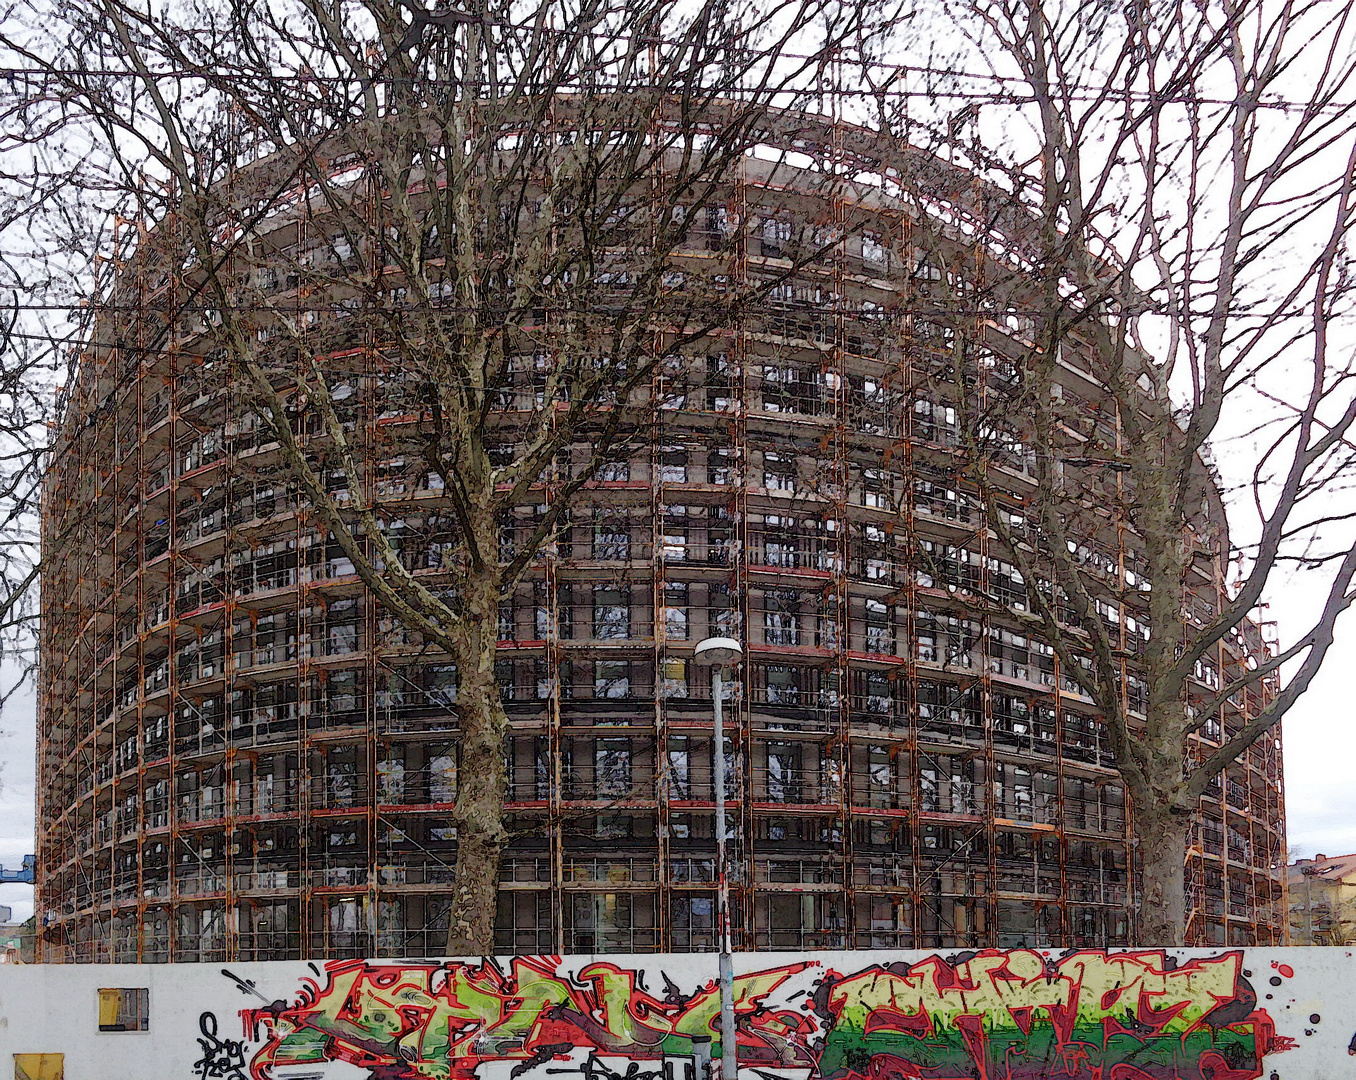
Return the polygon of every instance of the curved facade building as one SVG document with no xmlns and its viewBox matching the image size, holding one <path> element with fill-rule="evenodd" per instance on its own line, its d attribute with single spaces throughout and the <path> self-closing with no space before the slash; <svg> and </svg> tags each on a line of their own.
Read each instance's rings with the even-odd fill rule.
<svg viewBox="0 0 1356 1080">
<path fill-rule="evenodd" d="M 504 952 L 699 950 L 715 947 L 711 706 L 708 674 L 691 662 L 695 642 L 717 632 L 746 642 L 746 661 L 727 712 L 734 772 L 736 946 L 757 949 L 1121 944 L 1134 940 L 1133 822 L 1095 712 L 1045 646 L 1004 615 L 1027 588 L 1013 567 L 993 555 L 984 512 L 958 470 L 956 394 L 999 395 L 1020 373 L 1005 357 L 1020 325 L 933 312 L 928 285 L 943 273 L 913 243 L 911 213 L 868 185 L 828 198 L 800 171 L 751 157 L 721 206 L 703 207 L 681 256 L 749 277 L 785 272 L 791 239 L 850 215 L 855 226 L 690 361 L 660 367 L 652 438 L 605 469 L 500 614 L 500 683 L 507 711 L 512 845 L 502 864 L 497 947 Z M 456 837 L 447 820 L 459 780 L 455 673 L 446 660 L 414 649 L 275 471 L 275 459 L 202 319 L 186 313 L 186 275 L 166 270 L 173 221 L 135 239 L 72 388 L 45 495 L 38 903 L 44 961 L 190 961 L 442 953 Z M 1200 944 L 1280 942 L 1283 854 L 1280 745 L 1256 746 L 1204 801 L 1190 860 L 1191 939 Z M 405 416 L 377 348 L 350 355 L 347 388 L 371 493 L 401 510 L 395 529 L 406 564 L 436 584 L 445 552 L 435 529 L 443 492 L 388 449 Z M 267 232 L 291 265 L 323 257 L 324 224 L 291 212 L 272 217 Z M 1135 582 L 1135 538 L 1112 530 L 1086 541 L 1110 580 Z M 1030 476 L 1015 417 L 1008 449 L 991 467 L 1018 513 Z M 1199 670 L 1200 690 L 1266 647 L 1251 628 Z M 1133 607 L 1118 606 L 1129 706 L 1142 693 Z M 1064 393 L 1104 425 L 1095 373 L 1071 360 Z M 547 476 L 503 529 L 508 545 L 561 480 Z M 958 379 L 949 345 L 959 326 L 976 341 L 974 368 Z M 534 408 L 534 364 L 524 363 L 505 410 Z M 825 123 L 821 145 L 848 156 L 864 133 Z M 1222 566 L 1193 584 L 1200 605 L 1218 601 Z M 284 303 L 299 282 L 282 270 L 263 285 Z"/>
</svg>

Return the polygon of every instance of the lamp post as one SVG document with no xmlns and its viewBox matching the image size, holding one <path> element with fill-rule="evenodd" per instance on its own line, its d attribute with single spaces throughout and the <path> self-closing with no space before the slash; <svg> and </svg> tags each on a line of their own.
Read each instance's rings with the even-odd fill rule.
<svg viewBox="0 0 1356 1080">
<path fill-rule="evenodd" d="M 742 657 L 742 647 L 736 639 L 725 637 L 703 639 L 695 646 L 694 657 L 697 663 L 713 665 L 711 684 L 713 697 L 714 727 L 714 771 L 717 859 L 717 920 L 719 939 L 719 969 L 722 1059 L 721 1064 L 721 1080 L 737 1080 L 736 1037 L 733 994 L 733 979 L 727 870 L 724 730 L 722 694 L 726 665 L 737 664 Z"/>
</svg>

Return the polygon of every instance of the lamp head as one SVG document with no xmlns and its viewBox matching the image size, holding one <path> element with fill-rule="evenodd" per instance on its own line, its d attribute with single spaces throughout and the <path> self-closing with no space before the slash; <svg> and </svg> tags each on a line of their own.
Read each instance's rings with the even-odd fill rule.
<svg viewBox="0 0 1356 1080">
<path fill-rule="evenodd" d="M 725 637 L 711 637 L 703 640 L 696 645 L 694 652 L 694 659 L 701 664 L 721 666 L 738 662 L 742 657 L 742 647 L 736 639 Z"/>
</svg>

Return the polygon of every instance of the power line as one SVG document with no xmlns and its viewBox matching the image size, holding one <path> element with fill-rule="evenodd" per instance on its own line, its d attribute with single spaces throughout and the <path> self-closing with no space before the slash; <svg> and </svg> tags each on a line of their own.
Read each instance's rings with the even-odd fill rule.
<svg viewBox="0 0 1356 1080">
<path fill-rule="evenodd" d="M 121 69 L 66 67 L 57 72 L 38 67 L 0 66 L 0 78 L 13 80 L 38 77 L 59 82 L 69 76 L 147 81 L 198 79 L 218 84 L 234 82 L 275 85 L 331 85 L 348 89 L 370 80 L 391 85 L 426 86 L 443 80 L 430 77 L 381 75 L 227 71 L 212 69 L 169 69 L 145 73 Z M 1194 105 L 1212 107 L 1237 107 L 1244 104 L 1264 110 L 1299 111 L 1339 115 L 1356 110 L 1356 99 L 1330 102 L 1274 97 L 1256 99 L 1205 95 L 1180 90 L 1168 95 L 1151 89 L 1072 82 L 1061 84 L 1061 100 L 1083 102 Z M 838 85 L 827 89 L 808 85 L 785 88 L 786 95 L 858 98 L 875 101 L 886 99 L 927 99 L 1013 105 L 1030 104 L 1037 100 L 1034 90 L 1028 96 L 1016 92 L 933 87 L 916 88 L 893 86 L 882 87 Z M 1031 85 L 1025 77 L 980 73 L 928 66 L 890 65 L 875 62 L 857 65 L 862 68 L 989 83 L 1019 88 Z M 639 79 L 611 85 L 597 80 L 554 83 L 557 92 L 595 93 L 600 90 L 637 91 L 664 89 L 663 85 Z M 479 84 L 472 80 L 457 82 L 460 91 L 473 93 Z M 809 60 L 814 57 L 782 53 L 781 58 Z M 732 98 L 739 97 L 739 89 L 732 87 L 725 93 Z M 329 99 L 316 99 L 316 105 L 330 105 Z"/>
</svg>

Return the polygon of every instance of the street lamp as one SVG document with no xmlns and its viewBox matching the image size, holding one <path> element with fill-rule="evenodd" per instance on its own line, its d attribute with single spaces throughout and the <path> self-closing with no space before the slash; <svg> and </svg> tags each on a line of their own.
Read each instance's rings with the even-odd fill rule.
<svg viewBox="0 0 1356 1080">
<path fill-rule="evenodd" d="M 719 969 L 722 1046 L 721 1080 L 737 1080 L 736 1037 L 733 995 L 733 981 L 726 848 L 726 801 L 724 737 L 722 694 L 726 666 L 738 664 L 742 656 L 742 647 L 737 640 L 727 637 L 711 637 L 698 642 L 694 651 L 695 662 L 713 666 L 711 679 L 714 717 L 714 773 L 718 875 L 717 918 L 719 938 Z"/>
</svg>

